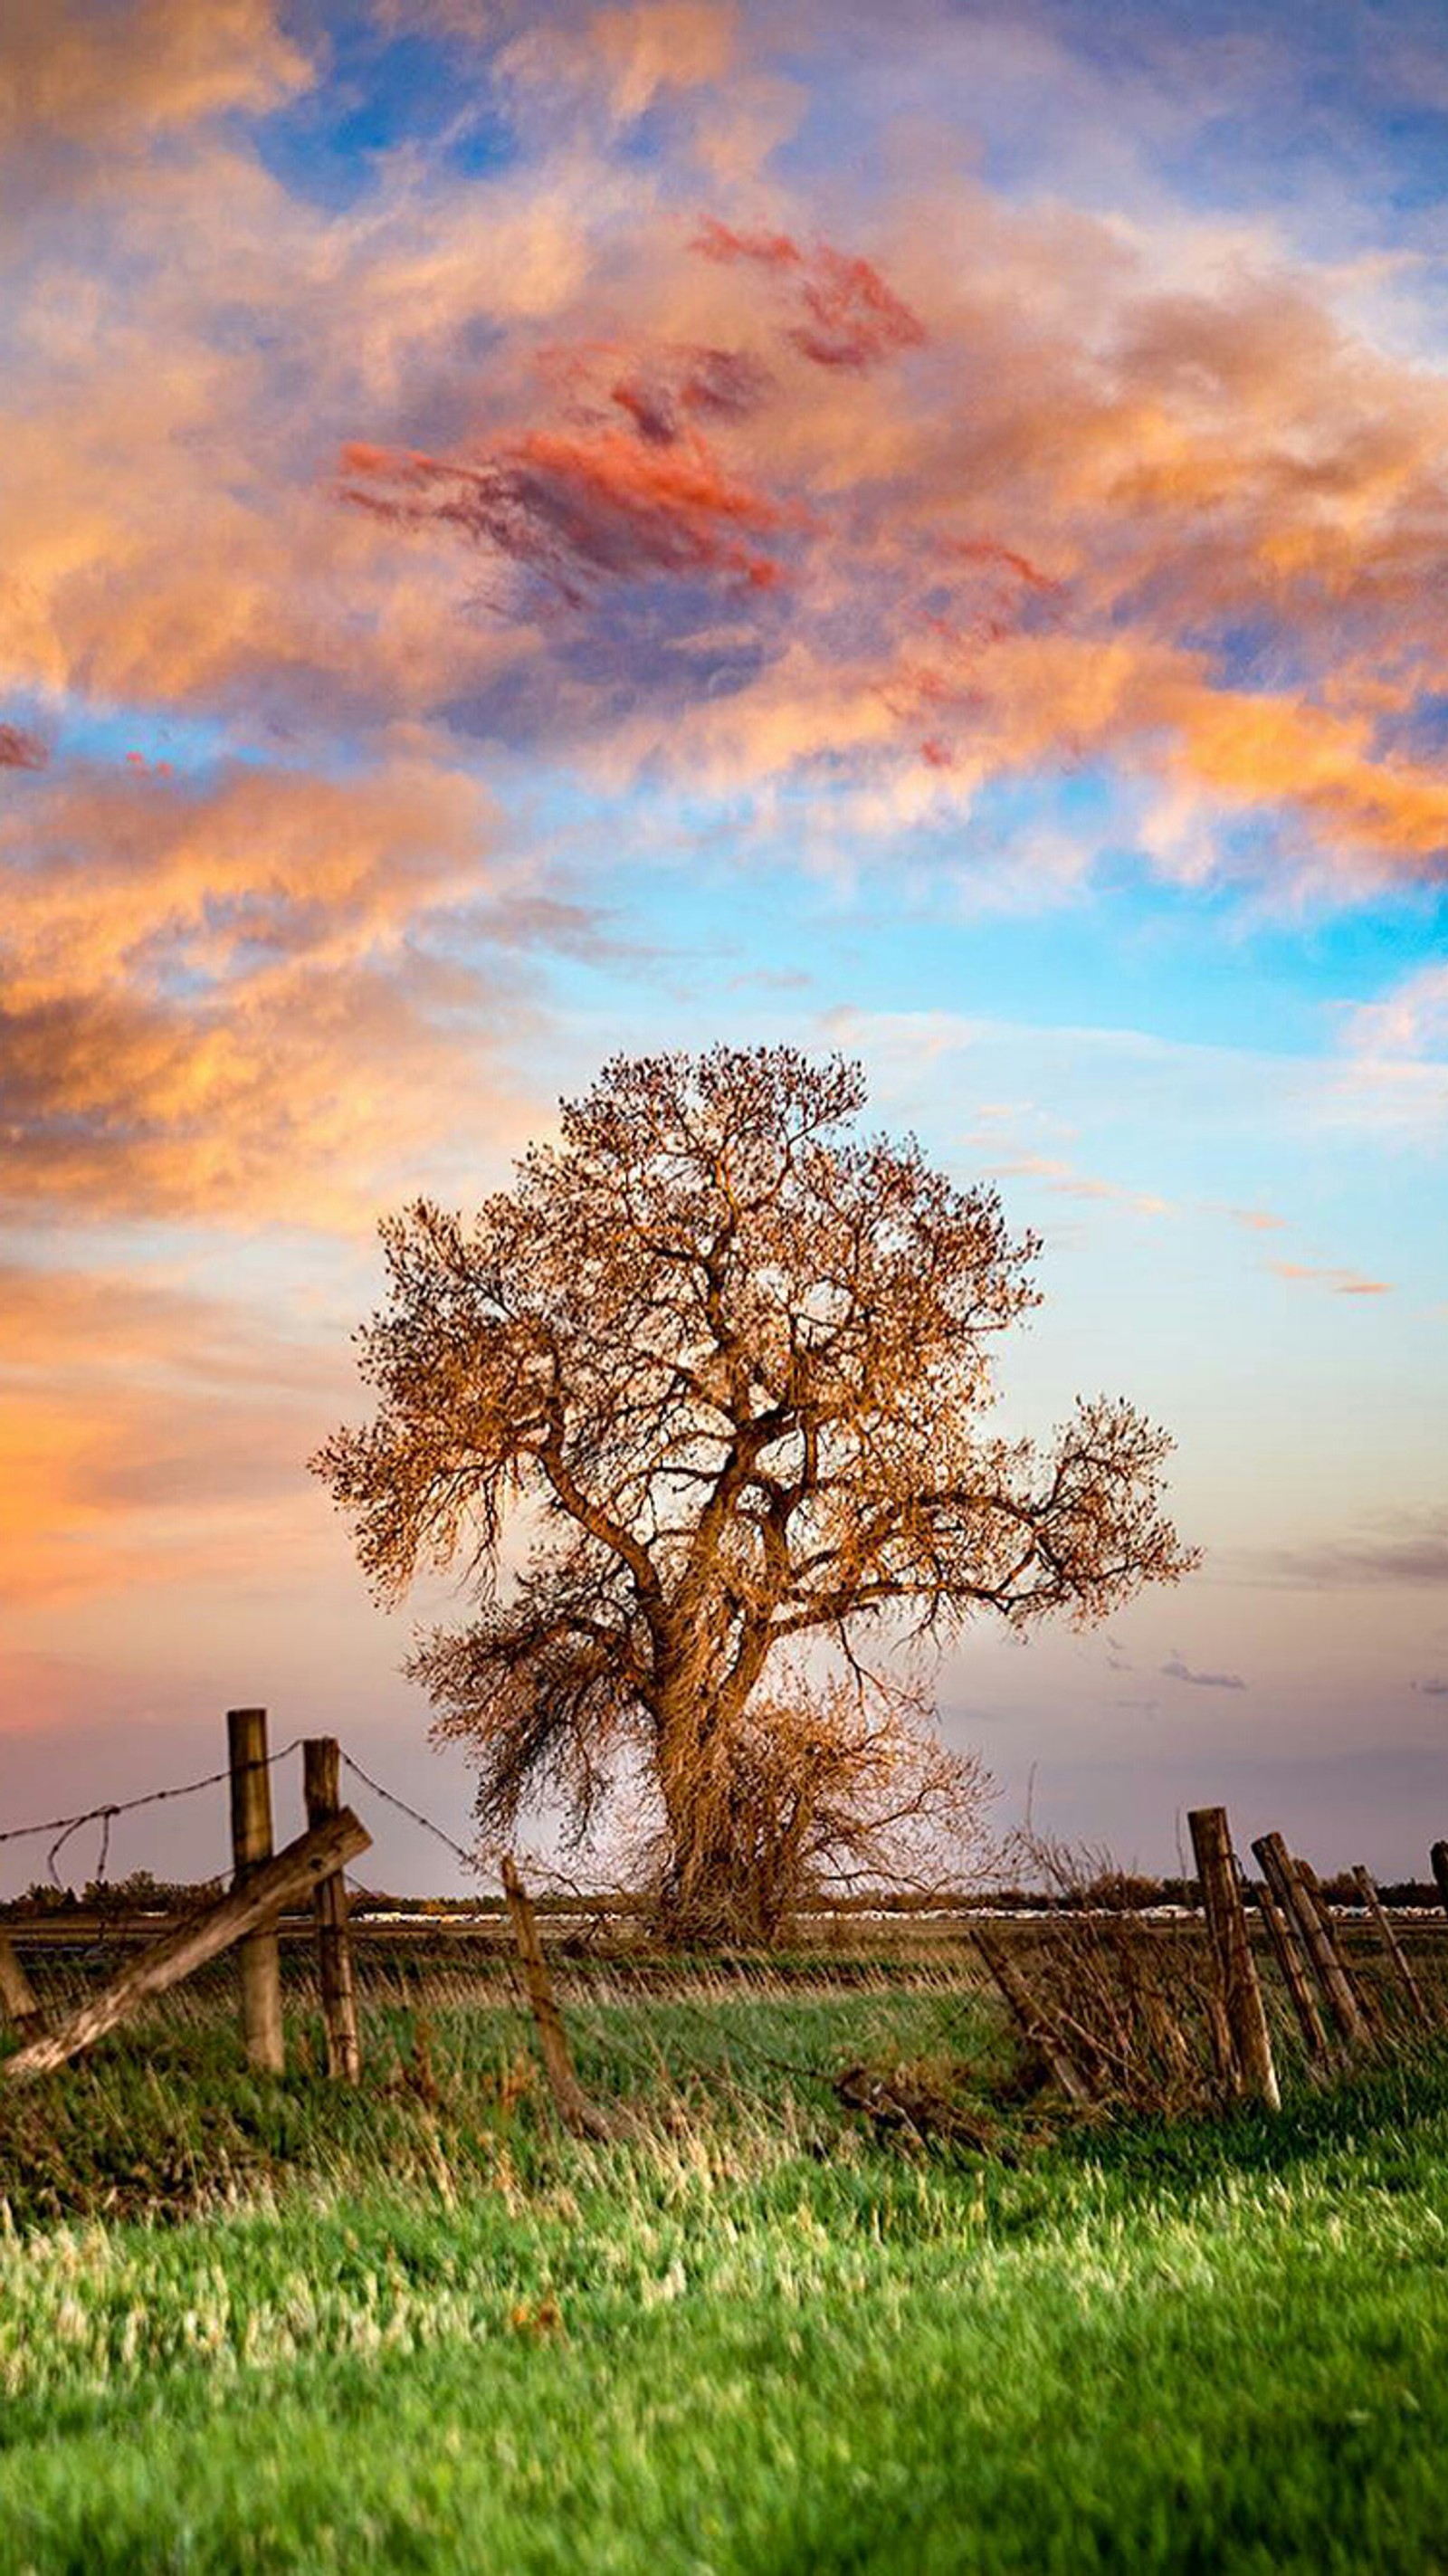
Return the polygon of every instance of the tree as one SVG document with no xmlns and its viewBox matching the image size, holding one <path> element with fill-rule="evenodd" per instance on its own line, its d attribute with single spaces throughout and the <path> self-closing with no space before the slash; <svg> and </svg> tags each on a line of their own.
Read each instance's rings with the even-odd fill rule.
<svg viewBox="0 0 1448 2576">
<path fill-rule="evenodd" d="M 1153 1580 L 1174 1580 L 1194 1562 L 1159 1509 L 1167 1437 L 1122 1400 L 1083 1402 L 1047 1451 L 987 1433 L 994 1343 L 1038 1298 L 1031 1276 L 1038 1240 L 1008 1235 L 994 1191 L 958 1188 L 915 1144 L 854 1133 L 867 1093 L 858 1064 L 811 1062 L 789 1047 L 611 1061 L 585 1098 L 563 1105 L 559 1143 L 533 1147 L 470 1224 L 424 1200 L 383 1224 L 388 1300 L 359 1335 L 362 1372 L 379 1397 L 369 1423 L 337 1432 L 312 1461 L 355 1522 L 360 1560 L 382 1598 L 399 1598 L 423 1564 L 460 1568 L 476 1589 L 477 1616 L 422 1643 L 408 1668 L 431 1692 L 441 1735 L 467 1738 L 478 1761 L 480 1826 L 505 1835 L 526 1799 L 559 1798 L 578 1834 L 589 1831 L 622 1774 L 642 1775 L 658 1806 L 663 1916 L 681 1936 L 758 1922 L 758 1799 L 788 1787 L 758 1748 L 784 1733 L 767 1681 L 778 1653 L 824 1643 L 863 1688 L 865 1638 L 941 1640 L 982 1610 L 1022 1628 L 1053 1611 L 1089 1624 Z M 515 1526 L 527 1541 L 521 1569 L 502 1579 L 503 1535 Z"/>
</svg>

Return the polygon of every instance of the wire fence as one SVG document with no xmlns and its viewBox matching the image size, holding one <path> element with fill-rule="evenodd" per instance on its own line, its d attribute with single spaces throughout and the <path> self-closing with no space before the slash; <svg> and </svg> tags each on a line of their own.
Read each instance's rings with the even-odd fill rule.
<svg viewBox="0 0 1448 2576">
<path fill-rule="evenodd" d="M 1145 1909 L 1087 1905 L 1009 1950 L 981 1916 L 968 1926 L 966 1946 L 1004 2007 L 1025 2060 L 1071 2104 L 1179 2111 L 1249 2097 L 1279 2107 L 1274 2048 L 1297 2045 L 1314 2079 L 1324 2079 L 1361 2048 L 1406 2045 L 1448 2024 L 1448 1997 L 1423 1989 L 1364 1867 L 1354 1871 L 1366 1908 L 1363 1930 L 1384 1956 L 1346 1955 L 1343 1926 L 1312 1871 L 1273 1833 L 1252 1844 L 1274 1901 L 1250 1884 L 1233 1846 L 1224 1808 L 1189 1815 L 1197 1873 L 1191 1951 L 1151 1938 Z M 127 1966 L 72 2023 L 34 2033 L 39 2013 L 9 1938 L 0 1940 L 0 2006 L 28 2037 L 3 2067 L 8 2079 L 55 2065 L 233 1944 L 240 1943 L 243 2026 L 251 2062 L 279 2073 L 286 2062 L 276 1941 L 259 1949 L 251 1935 L 285 1910 L 314 1907 L 328 2071 L 358 2081 L 358 2024 L 342 1882 L 345 1862 L 371 1839 L 340 1799 L 340 1775 L 430 1837 L 472 1875 L 495 1855 L 469 1846 L 329 1739 L 296 1737 L 268 1753 L 264 1710 L 235 1711 L 228 1764 L 204 1775 L 0 1831 L 0 1848 L 45 1839 L 49 1880 L 59 1892 L 61 1856 L 85 1827 L 99 1827 L 97 1875 L 86 1891 L 105 1890 L 116 1820 L 230 1785 L 234 1871 L 229 1892 L 204 1905 L 199 1888 L 157 1888 L 158 1895 L 190 1902 L 183 1922 L 154 1939 L 143 1967 Z M 877 2121 L 938 2124 L 944 2114 L 930 2053 L 970 2046 L 963 1987 L 935 1994 L 932 2029 L 912 2025 L 913 2056 L 894 2074 L 862 2062 L 841 2072 L 789 2052 L 789 2028 L 748 2028 L 734 2016 L 695 2059 L 695 2079 L 732 2086 L 780 2075 L 833 2089 Z M 511 1859 L 499 1855 L 519 1974 L 559 2115 L 586 2136 L 621 2134 L 578 2090 L 532 1906 Z M 636 2026 L 585 1976 L 568 1995 L 569 2013 L 591 2024 L 596 2060 L 620 2057 L 642 2078 L 663 2073 L 663 2030 L 646 2017 Z M 271 1851 L 270 1798 L 248 1798 L 247 1775 L 274 1770 L 304 1746 L 308 1831 L 279 1854 Z M 692 2010 L 687 1958 L 682 1980 L 658 2000 L 675 2014 Z M 1439 1888 L 1448 1907 L 1448 1842 L 1430 1853 Z M 579 1910 L 603 1907 L 607 1899 L 578 1895 Z M 1261 1918 L 1255 1956 L 1248 1904 Z M 643 1984 L 625 1998 L 636 2007 L 649 1999 Z M 578 1954 L 572 1937 L 560 1946 L 559 1961 Z M 722 2000 L 705 1965 L 711 2005 Z M 1278 1989 L 1263 1979 L 1275 1962 Z"/>
<path fill-rule="evenodd" d="M 0 1830 L 0 1847 L 49 1836 L 45 1867 L 51 1884 L 58 1892 L 65 1893 L 57 1864 L 66 1847 L 88 1824 L 100 1825 L 99 1857 L 90 1884 L 106 1886 L 114 1820 L 164 1803 L 181 1800 L 231 1782 L 237 1773 L 231 1764 L 192 1780 L 168 1784 L 128 1799 L 103 1801 L 68 1816 L 52 1817 Z M 437 1822 L 379 1782 L 344 1750 L 339 1757 L 343 1765 L 371 1794 L 428 1832 L 471 1872 L 479 1867 L 479 1855 L 460 1844 Z M 299 1750 L 305 1739 L 298 1735 L 248 1768 L 274 1769 Z M 376 1891 L 360 1889 L 361 1894 L 372 1897 Z"/>
<path fill-rule="evenodd" d="M 128 1800 L 103 1802 L 68 1817 L 53 1818 L 0 1831 L 0 1846 L 46 1835 L 54 1836 L 47 1853 L 47 1870 L 54 1887 L 62 1888 L 56 1864 L 66 1844 L 87 1824 L 100 1822 L 101 1834 L 96 1882 L 104 1885 L 109 1855 L 112 1823 L 117 1817 L 172 1800 L 178 1800 L 229 1781 L 233 1773 L 229 1766 L 192 1781 L 168 1785 Z M 275 1752 L 269 1753 L 260 1767 L 272 1768 L 298 1749 L 304 1739 L 297 1737 Z"/>
</svg>

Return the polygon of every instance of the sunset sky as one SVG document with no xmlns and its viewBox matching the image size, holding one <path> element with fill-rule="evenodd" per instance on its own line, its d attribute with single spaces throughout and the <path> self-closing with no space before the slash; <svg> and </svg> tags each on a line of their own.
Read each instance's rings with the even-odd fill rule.
<svg viewBox="0 0 1448 2576">
<path fill-rule="evenodd" d="M 487 0 L 10 0 L 0 15 L 0 1126 L 7 1243 L 0 1259 L 0 1826 L 213 1769 L 228 1703 L 267 1703 L 275 1740 L 323 1730 L 465 1837 L 466 1766 L 426 1747 L 427 1706 L 398 1673 L 413 1617 L 374 1609 L 307 1454 L 362 1402 L 348 1338 L 379 1292 L 376 1217 L 423 1187 L 467 1204 L 616 1050 L 776 1039 L 864 1059 L 875 1113 L 1044 1234 L 1042 1311 L 1003 1360 L 1004 1417 L 1047 1431 L 1077 1392 L 1127 1393 L 1177 1433 L 1173 1507 L 1204 1568 L 1093 1635 L 973 1633 L 940 1673 L 944 1723 L 1042 1823 L 1170 1869 L 1185 1807 L 1226 1800 L 1241 1842 L 1275 1824 L 1322 1865 L 1417 1873 L 1448 1822 L 1448 205 L 1448 27 L 1440 0 L 1216 5 L 670 0 L 552 10 Z M 116 1827 L 111 1868 L 219 1868 L 225 1816 L 213 1797 Z M 446 1853 L 373 1815 L 372 1883 L 456 1889 Z M 35 1843 L 0 1849 L 0 1892 L 42 1874 Z"/>
</svg>

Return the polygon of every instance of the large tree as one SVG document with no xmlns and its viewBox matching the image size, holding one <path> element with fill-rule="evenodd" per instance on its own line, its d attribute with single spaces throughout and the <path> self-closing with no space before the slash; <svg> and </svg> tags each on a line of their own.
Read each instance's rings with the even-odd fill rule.
<svg viewBox="0 0 1448 2576">
<path fill-rule="evenodd" d="M 641 1776 L 657 1803 L 664 1913 L 677 1933 L 755 1921 L 759 1798 L 781 1765 L 764 1757 L 779 1652 L 826 1644 L 857 1674 L 865 1639 L 943 1638 L 981 1611 L 1021 1628 L 1052 1611 L 1086 1624 L 1193 1562 L 1159 1507 L 1167 1437 L 1122 1399 L 1083 1402 L 1045 1450 L 989 1431 L 994 1343 L 1034 1302 L 1035 1237 L 1008 1235 L 994 1191 L 958 1188 L 915 1144 L 854 1133 L 867 1094 L 859 1066 L 777 1047 L 613 1060 L 584 1098 L 563 1106 L 559 1143 L 533 1147 L 469 1224 L 424 1200 L 383 1225 L 389 1295 L 359 1338 L 363 1373 L 379 1399 L 368 1424 L 338 1431 L 313 1461 L 356 1522 L 359 1557 L 380 1594 L 396 1599 L 424 1564 L 464 1569 L 476 1615 L 422 1643 L 409 1667 L 433 1695 L 440 1731 L 472 1741 L 482 1827 L 504 1835 L 526 1799 L 554 1797 L 585 1832 L 622 1775 Z M 840 1779 L 839 1723 L 823 1768 Z"/>
</svg>

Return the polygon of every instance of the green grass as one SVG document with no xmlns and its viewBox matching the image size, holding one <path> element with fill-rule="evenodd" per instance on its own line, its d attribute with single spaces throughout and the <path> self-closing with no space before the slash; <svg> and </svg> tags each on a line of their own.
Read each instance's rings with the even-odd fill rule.
<svg viewBox="0 0 1448 2576">
<path fill-rule="evenodd" d="M 628 2002 L 605 1982 L 570 2010 L 584 2080 L 640 2107 L 640 2135 L 603 2148 L 557 2137 L 520 2067 L 517 2015 L 438 1981 L 427 1989 L 427 2064 L 416 2062 L 416 2001 L 383 1992 L 368 2009 L 369 2087 L 354 2101 L 303 2072 L 261 2087 L 238 2072 L 231 2021 L 205 1998 L 47 2090 L 5 2105 L 0 2162 L 16 2216 L 0 2247 L 0 2565 L 7 2571 L 313 2569 L 764 2571 L 1182 2569 L 1425 2570 L 1448 2566 L 1448 2061 L 1407 2058 L 1329 2094 L 1294 2094 L 1284 2115 L 1032 2136 L 1033 2114 L 1000 2114 L 1019 2163 L 865 2136 L 810 2070 L 964 2047 L 983 2094 L 1001 2060 L 996 2035 L 947 1992 L 697 1989 Z"/>
</svg>

